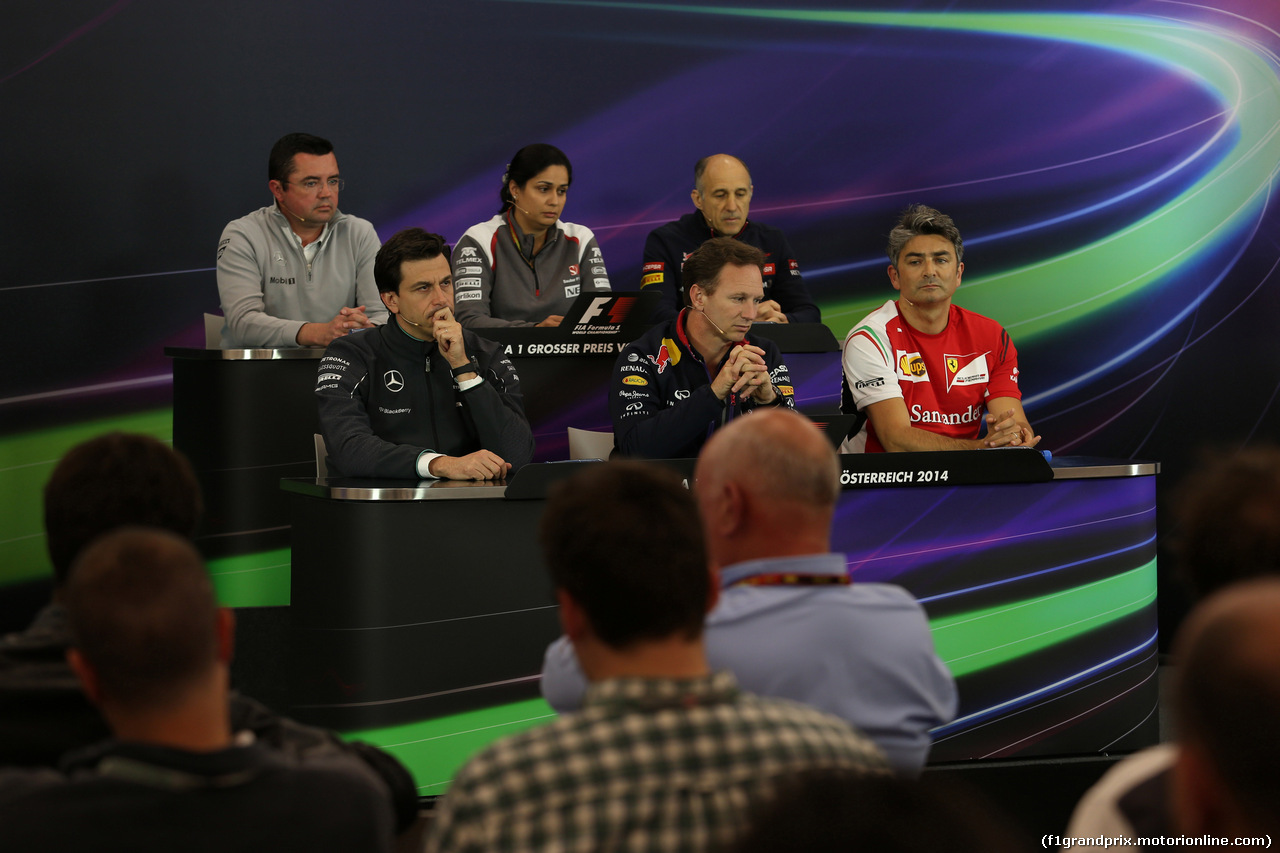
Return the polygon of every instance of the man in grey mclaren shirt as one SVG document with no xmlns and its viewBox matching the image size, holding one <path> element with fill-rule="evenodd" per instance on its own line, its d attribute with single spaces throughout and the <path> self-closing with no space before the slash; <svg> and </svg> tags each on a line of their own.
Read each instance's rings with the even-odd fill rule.
<svg viewBox="0 0 1280 853">
<path fill-rule="evenodd" d="M 386 323 L 388 314 L 379 297 L 373 274 L 373 263 L 380 244 L 371 222 L 339 212 L 338 197 L 343 185 L 331 142 L 309 134 L 291 133 L 274 143 L 269 160 L 269 187 L 275 202 L 226 225 L 217 252 L 217 281 L 224 316 L 223 347 L 260 347 L 325 346 L 355 329 Z"/>
</svg>

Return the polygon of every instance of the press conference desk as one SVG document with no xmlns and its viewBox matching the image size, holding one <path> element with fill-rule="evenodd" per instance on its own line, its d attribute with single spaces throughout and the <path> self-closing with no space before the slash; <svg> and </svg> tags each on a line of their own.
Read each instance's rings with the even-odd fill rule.
<svg viewBox="0 0 1280 853">
<path fill-rule="evenodd" d="M 1048 465 L 1036 450 L 1013 450 L 842 457 L 845 488 L 836 510 L 833 549 L 846 553 L 853 580 L 896 582 L 914 593 L 928 610 L 936 644 L 961 686 L 958 721 L 937 731 L 932 761 L 991 756 L 1071 754 L 1136 748 L 1156 742 L 1155 463 L 1063 458 Z M 285 480 L 293 523 L 291 714 L 347 731 L 431 718 L 535 696 L 544 646 L 559 634 L 555 604 L 536 543 L 536 527 L 546 501 L 526 481 L 567 475 L 581 462 L 529 466 L 510 484 L 394 481 Z M 688 473 L 692 462 L 672 462 Z"/>
<path fill-rule="evenodd" d="M 190 458 L 204 492 L 205 512 L 196 538 L 204 556 L 211 558 L 289 547 L 288 507 L 278 487 L 279 479 L 315 476 L 313 437 L 320 429 L 314 392 L 316 368 L 322 348 L 216 349 L 166 348 L 164 353 L 174 361 L 174 446 Z M 630 337 L 616 333 L 575 337 L 570 330 L 522 328 L 483 330 L 505 347 L 520 376 L 526 413 L 536 440 L 535 462 L 568 459 L 567 427 L 609 431 L 608 389 L 615 359 Z M 829 329 L 817 323 L 793 326 L 760 326 L 760 333 L 775 337 L 791 365 L 798 398 L 805 412 L 835 412 L 838 408 L 839 373 L 838 347 Z"/>
</svg>

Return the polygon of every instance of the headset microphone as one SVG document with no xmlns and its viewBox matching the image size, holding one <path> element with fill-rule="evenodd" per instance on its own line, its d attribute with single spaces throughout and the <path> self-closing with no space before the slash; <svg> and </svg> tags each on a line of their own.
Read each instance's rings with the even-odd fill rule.
<svg viewBox="0 0 1280 853">
<path fill-rule="evenodd" d="M 725 333 L 706 313 L 704 309 L 698 308 L 698 310 L 702 315 L 716 330 L 721 337 L 727 339 L 727 335 Z"/>
<path fill-rule="evenodd" d="M 305 218 L 291 210 L 284 203 L 282 199 L 280 202 L 280 207 L 288 213 L 296 218 L 302 223 L 306 223 L 307 221 Z"/>
</svg>

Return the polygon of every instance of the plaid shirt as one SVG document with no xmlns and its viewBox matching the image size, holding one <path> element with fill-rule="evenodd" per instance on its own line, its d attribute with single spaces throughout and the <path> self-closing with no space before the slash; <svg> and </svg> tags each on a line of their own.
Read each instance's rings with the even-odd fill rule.
<svg viewBox="0 0 1280 853">
<path fill-rule="evenodd" d="M 532 850 L 595 851 L 708 851 L 727 845 L 743 828 L 750 810 L 785 774 L 826 767 L 882 770 L 886 764 L 874 744 L 839 719 L 794 703 L 742 693 L 729 672 L 689 680 L 613 679 L 591 685 L 582 711 L 497 742 L 465 764 L 439 807 L 428 844 L 428 851 Z"/>
</svg>

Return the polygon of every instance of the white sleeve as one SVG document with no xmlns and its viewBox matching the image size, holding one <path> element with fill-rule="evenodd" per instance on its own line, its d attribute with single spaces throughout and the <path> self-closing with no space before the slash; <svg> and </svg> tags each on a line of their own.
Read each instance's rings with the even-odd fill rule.
<svg viewBox="0 0 1280 853">
<path fill-rule="evenodd" d="M 903 396 L 892 361 L 892 350 L 887 340 L 881 338 L 878 345 L 871 332 L 864 327 L 857 327 L 845 341 L 842 356 L 842 367 L 844 380 L 858 409 L 863 410 L 868 405 L 884 400 Z"/>
</svg>

